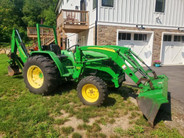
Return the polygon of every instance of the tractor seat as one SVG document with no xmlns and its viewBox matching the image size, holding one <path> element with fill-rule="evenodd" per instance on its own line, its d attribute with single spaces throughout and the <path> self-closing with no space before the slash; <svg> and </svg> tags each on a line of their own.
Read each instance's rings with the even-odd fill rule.
<svg viewBox="0 0 184 138">
<path fill-rule="evenodd" d="M 63 59 L 67 58 L 68 56 L 61 54 L 61 50 L 59 46 L 55 44 L 51 44 L 50 46 L 50 50 L 56 54 L 60 60 Z"/>
</svg>

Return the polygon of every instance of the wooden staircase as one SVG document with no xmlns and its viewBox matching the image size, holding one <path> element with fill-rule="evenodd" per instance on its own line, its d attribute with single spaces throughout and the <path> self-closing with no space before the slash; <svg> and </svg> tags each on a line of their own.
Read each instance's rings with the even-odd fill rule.
<svg viewBox="0 0 184 138">
<path fill-rule="evenodd" d="M 55 38 L 54 40 L 54 34 L 53 29 L 49 28 L 45 28 L 41 27 L 40 29 L 40 33 L 41 45 L 48 45 L 54 42 Z M 33 42 L 33 46 L 37 46 L 38 45 L 37 40 L 37 32 L 36 27 L 27 27 L 27 36 L 32 39 L 34 43 Z"/>
</svg>

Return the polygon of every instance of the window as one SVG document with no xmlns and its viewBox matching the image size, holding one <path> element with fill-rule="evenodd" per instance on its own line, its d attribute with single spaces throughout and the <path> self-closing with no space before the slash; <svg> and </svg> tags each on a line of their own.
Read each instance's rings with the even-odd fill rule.
<svg viewBox="0 0 184 138">
<path fill-rule="evenodd" d="M 184 42 L 184 36 L 175 35 L 174 37 L 174 41 L 177 42 L 182 42 L 180 41 Z"/>
<path fill-rule="evenodd" d="M 173 36 L 169 35 L 164 35 L 164 41 L 171 41 L 171 37 Z"/>
<path fill-rule="evenodd" d="M 175 43 L 176 42 L 180 42 L 181 40 L 181 36 L 179 36 L 175 35 L 174 38 Z"/>
<path fill-rule="evenodd" d="M 113 7 L 114 3 L 114 0 L 102 0 L 102 6 L 111 7 Z"/>
<path fill-rule="evenodd" d="M 119 33 L 119 38 L 117 39 L 122 40 L 131 40 L 131 34 L 129 33 Z"/>
<path fill-rule="evenodd" d="M 165 10 L 165 0 L 156 0 L 155 12 L 164 12 Z"/>
<path fill-rule="evenodd" d="M 147 34 L 134 34 L 134 40 L 139 41 L 147 41 Z"/>
<path fill-rule="evenodd" d="M 184 42 L 184 36 L 182 36 L 182 42 Z"/>
<path fill-rule="evenodd" d="M 97 8 L 96 7 L 96 4 L 97 0 L 93 0 L 93 9 Z"/>
</svg>

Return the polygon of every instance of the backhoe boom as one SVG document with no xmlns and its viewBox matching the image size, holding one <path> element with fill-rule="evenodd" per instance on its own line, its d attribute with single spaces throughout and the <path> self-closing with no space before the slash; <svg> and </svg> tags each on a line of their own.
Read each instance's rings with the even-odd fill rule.
<svg viewBox="0 0 184 138">
<path fill-rule="evenodd" d="M 9 62 L 10 66 L 8 68 L 8 72 L 10 76 L 12 76 L 16 74 L 19 74 L 20 73 L 19 69 L 23 70 L 22 69 L 23 67 L 25 62 L 26 62 L 29 55 L 25 46 L 24 43 L 23 43 L 19 33 L 17 29 L 14 29 L 12 33 L 11 44 L 11 51 L 9 55 L 10 59 Z"/>
</svg>

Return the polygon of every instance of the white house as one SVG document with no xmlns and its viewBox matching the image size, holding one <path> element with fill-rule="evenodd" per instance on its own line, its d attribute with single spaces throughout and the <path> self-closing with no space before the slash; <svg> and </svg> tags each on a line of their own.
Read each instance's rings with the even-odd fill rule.
<svg viewBox="0 0 184 138">
<path fill-rule="evenodd" d="M 58 0 L 58 3 L 56 7 L 56 11 L 58 15 L 57 21 L 58 33 L 64 37 L 66 33 L 69 41 L 68 45 L 70 46 L 75 44 L 84 45 L 118 45 L 122 46 L 129 47 L 143 59 L 148 65 L 152 64 L 154 60 L 161 60 L 164 65 L 184 65 L 184 0 Z"/>
</svg>

